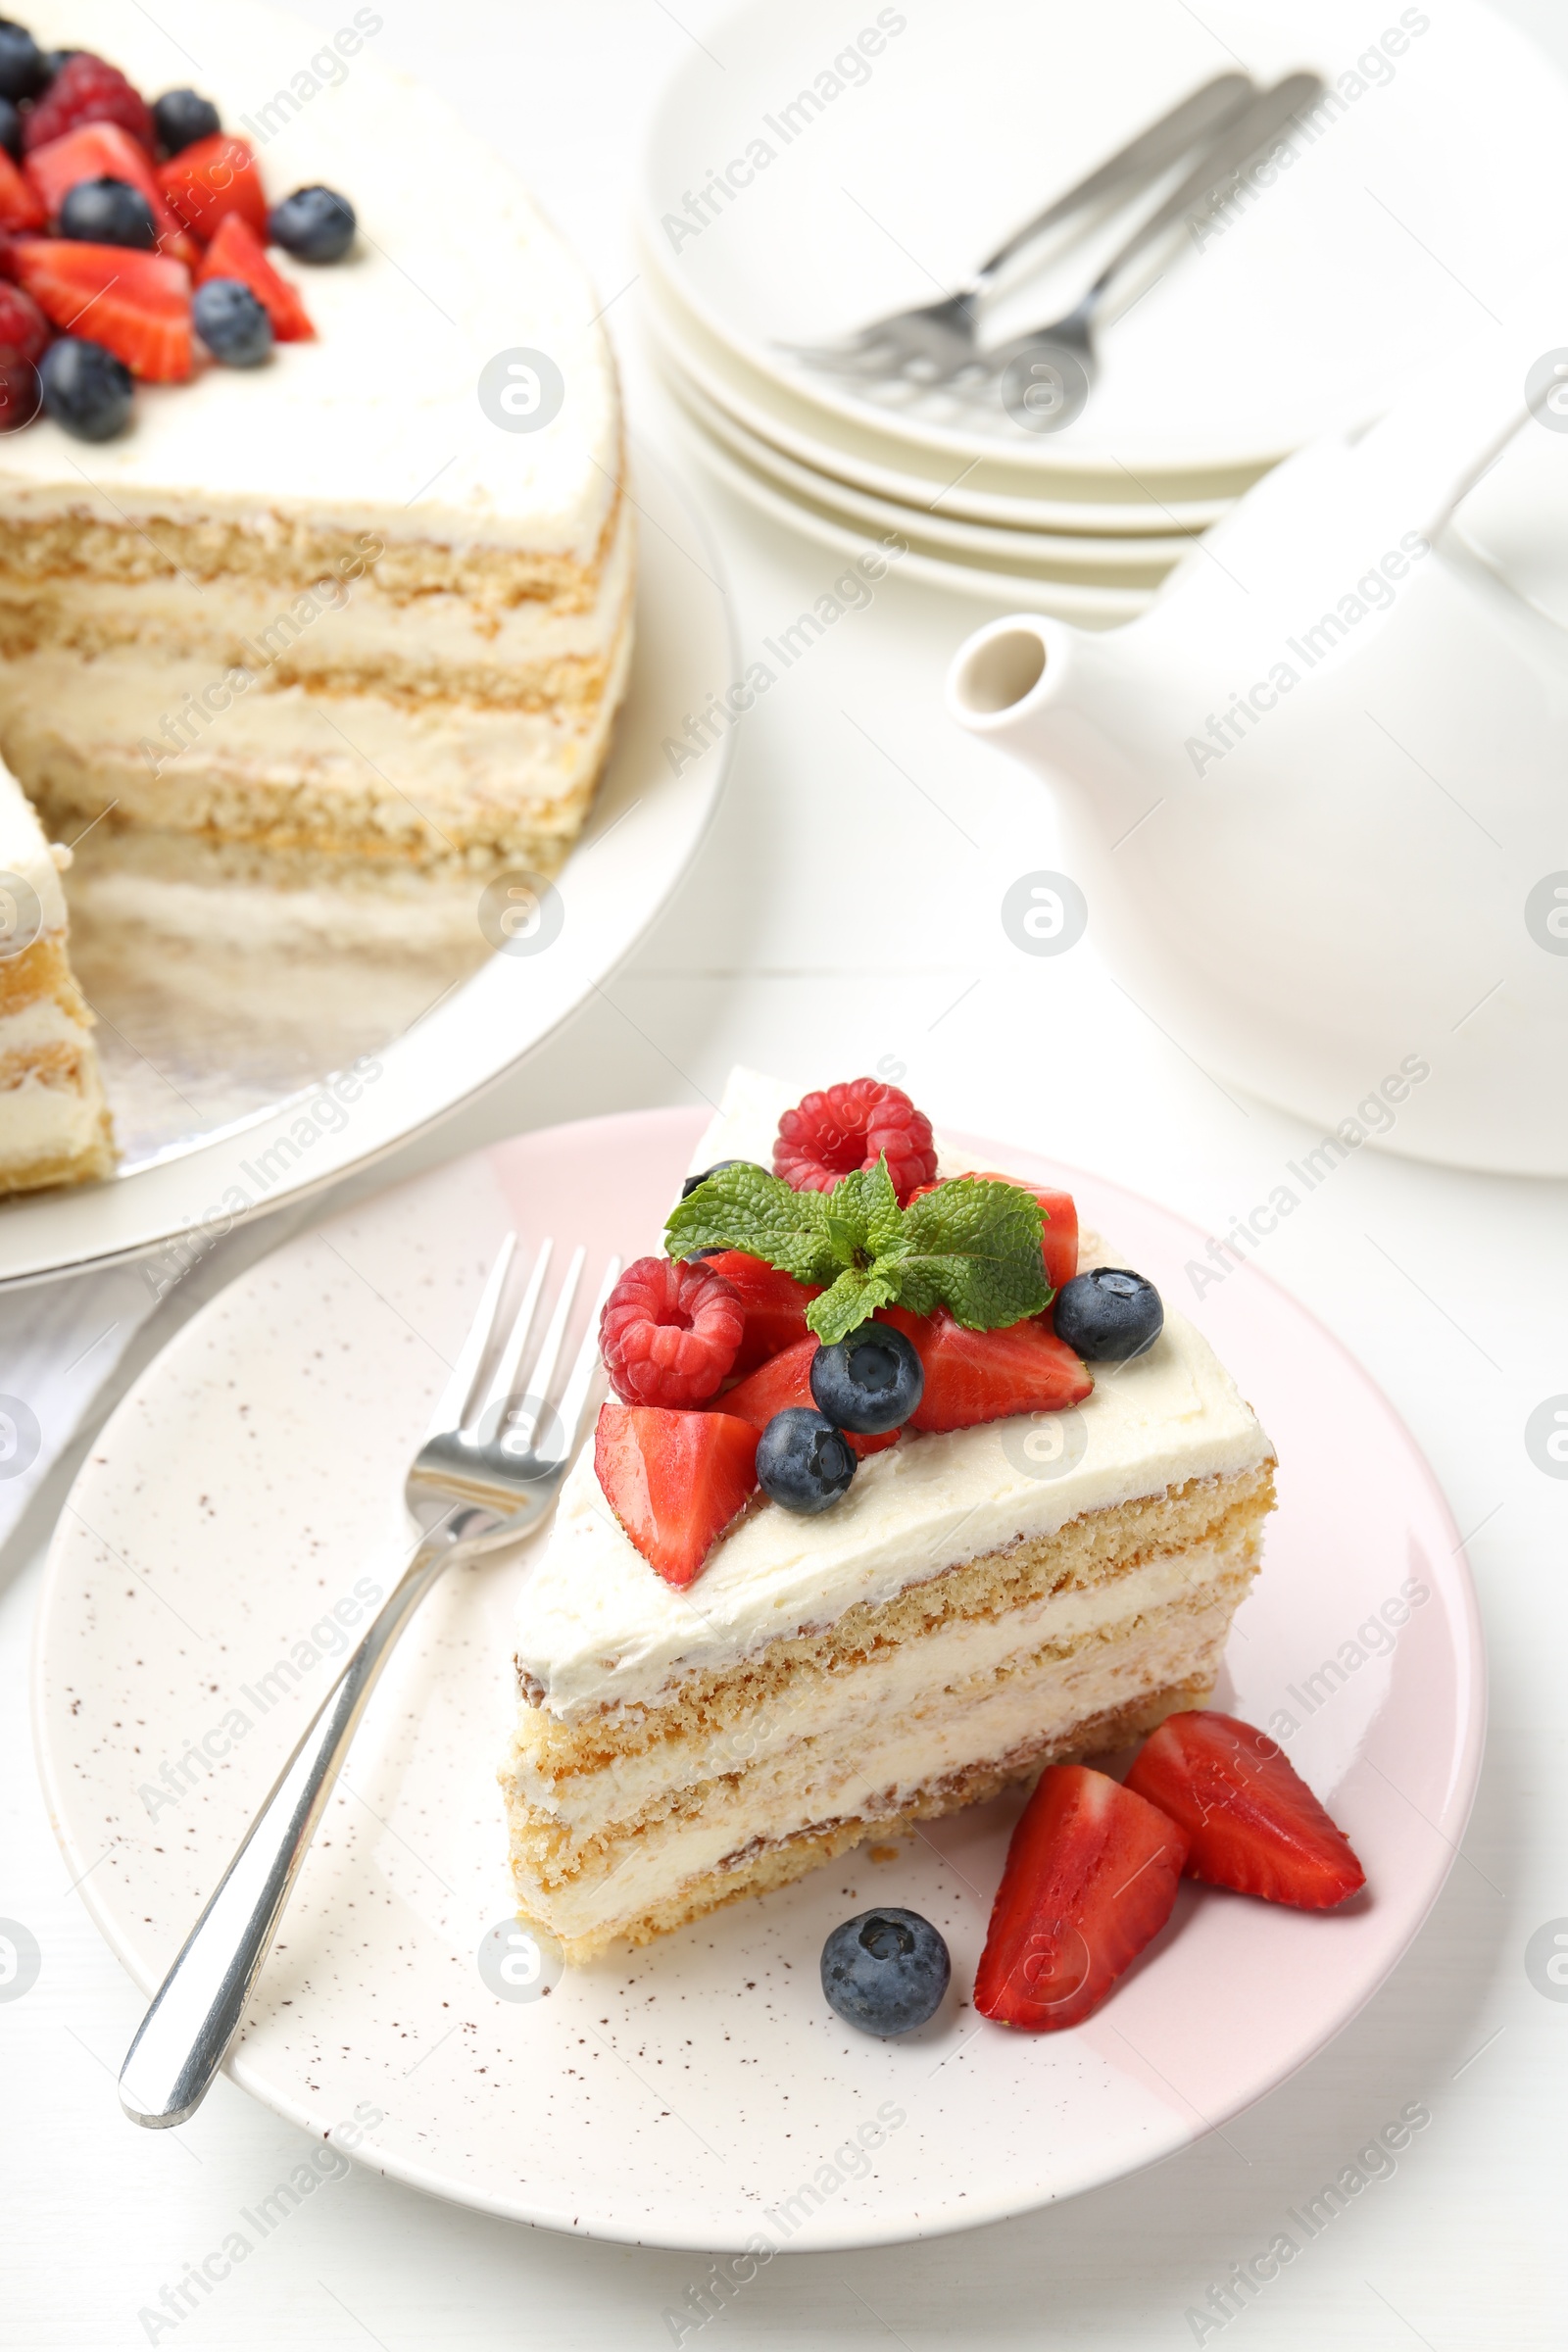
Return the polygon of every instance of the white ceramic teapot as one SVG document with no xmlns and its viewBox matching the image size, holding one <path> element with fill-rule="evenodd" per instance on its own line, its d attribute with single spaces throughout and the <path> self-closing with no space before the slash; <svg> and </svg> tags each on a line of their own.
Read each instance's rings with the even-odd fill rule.
<svg viewBox="0 0 1568 2352">
<path fill-rule="evenodd" d="M 1033 764 L 1061 792 L 1073 862 L 1099 942 L 1136 999 L 1203 1064 L 1333 1130 L 1375 1096 L 1391 1115 L 1357 1122 L 1398 1151 L 1486 1169 L 1568 1174 L 1568 636 L 1538 581 L 1558 578 L 1557 612 L 1568 612 L 1568 541 L 1534 564 L 1521 592 L 1454 522 L 1455 508 L 1516 436 L 1541 436 L 1529 458 L 1568 483 L 1568 434 L 1530 414 L 1524 380 L 1541 343 L 1432 378 L 1367 432 L 1312 445 L 1274 470 L 1187 557 L 1144 616 L 1101 635 L 1033 614 L 994 621 L 963 644 L 948 677 L 949 710 L 961 724 Z"/>
</svg>

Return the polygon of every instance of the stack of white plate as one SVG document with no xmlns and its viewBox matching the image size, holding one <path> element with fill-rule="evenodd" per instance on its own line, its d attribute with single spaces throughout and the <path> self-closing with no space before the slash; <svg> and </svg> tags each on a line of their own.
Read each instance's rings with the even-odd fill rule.
<svg viewBox="0 0 1568 2352">
<path fill-rule="evenodd" d="M 706 465 L 752 504 L 846 553 L 897 533 L 905 574 L 1104 627 L 1136 615 L 1198 536 L 1274 463 L 1316 433 L 1367 421 L 1416 369 L 1439 365 L 1492 317 L 1501 320 L 1568 260 L 1557 162 L 1568 136 L 1568 90 L 1524 39 L 1474 0 L 1446 0 L 1442 15 L 1366 0 L 1221 0 L 1198 17 L 1177 0 L 1124 0 L 1108 11 L 1054 0 L 967 0 L 963 10 L 865 6 L 854 24 L 837 0 L 754 1 L 693 49 L 656 112 L 639 200 L 645 312 L 657 355 Z M 1161 256 L 1158 275 L 1098 337 L 1101 369 L 1082 415 L 1049 435 L 1016 424 L 999 401 L 870 385 L 806 369 L 779 346 L 829 341 L 889 311 L 939 298 L 1007 233 L 1200 83 L 1240 63 L 1262 84 L 1304 65 L 1325 78 L 1325 103 L 1228 208 Z M 1059 254 L 996 314 L 998 334 L 1035 327 L 1069 309 L 1126 225 L 1113 219 Z"/>
</svg>

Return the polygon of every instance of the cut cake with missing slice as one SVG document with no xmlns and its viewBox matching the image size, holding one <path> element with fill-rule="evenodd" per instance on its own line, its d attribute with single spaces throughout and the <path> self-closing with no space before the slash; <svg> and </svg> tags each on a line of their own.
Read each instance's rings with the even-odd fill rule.
<svg viewBox="0 0 1568 2352">
<path fill-rule="evenodd" d="M 523 1588 L 517 1629 L 518 1719 L 503 1768 L 516 1903 L 581 1960 L 618 1938 L 640 1943 L 739 1896 L 776 1888 L 858 1841 L 976 1802 L 1044 1767 L 1124 1745 L 1211 1691 L 1233 1615 L 1257 1570 L 1262 1524 L 1273 1503 L 1274 1453 L 1260 1425 L 1200 1335 L 1168 1310 L 1159 1340 L 1132 1363 L 1097 1365 L 1094 1392 L 1070 1412 L 903 1438 L 860 1462 L 848 1494 L 832 1511 L 805 1519 L 766 1502 L 742 1516 L 687 1589 L 664 1584 L 620 1530 L 586 1451 L 568 1478 L 549 1546 Z M 727 1157 L 768 1162 L 785 1091 L 739 1071 L 692 1162 L 694 1173 Z M 1083 1236 L 1079 1265 L 1108 1262 L 1095 1236 Z M 944 1152 L 940 1174 L 963 1173 L 968 1159 Z"/>
</svg>

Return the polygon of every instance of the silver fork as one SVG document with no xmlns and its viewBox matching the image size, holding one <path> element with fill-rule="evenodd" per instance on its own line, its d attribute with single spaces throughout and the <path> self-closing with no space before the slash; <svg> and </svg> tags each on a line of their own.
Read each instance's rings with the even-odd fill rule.
<svg viewBox="0 0 1568 2352">
<path fill-rule="evenodd" d="M 879 380 L 925 382 L 947 379 L 976 354 L 978 309 L 1009 263 L 1033 241 L 1124 184 L 1151 183 L 1201 138 L 1208 137 L 1239 116 L 1256 93 L 1249 74 L 1227 72 L 1201 86 L 1008 237 L 962 287 L 943 301 L 890 315 L 834 343 L 816 346 L 780 344 L 776 347 L 818 370 Z"/>
<path fill-rule="evenodd" d="M 514 1232 L 503 1243 L 457 1363 L 405 1482 L 405 1499 L 421 1537 L 415 1554 L 296 1747 L 149 2007 L 119 2076 L 122 2108 L 131 2120 L 152 2130 L 180 2125 L 198 2108 L 230 2046 L 331 1790 L 385 1659 L 443 1568 L 526 1536 L 545 1518 L 580 1437 L 596 1377 L 598 1315 L 621 1266 L 612 1258 L 558 1406 L 546 1402 L 586 1257 L 576 1249 L 519 1402 L 516 1386 L 553 1249 L 547 1240 L 539 1249 L 523 1297 L 481 1393 L 480 1373 L 501 1326 L 501 1302 L 517 1244 Z"/>
<path fill-rule="evenodd" d="M 1320 99 L 1324 85 L 1319 75 L 1305 71 L 1292 74 L 1254 97 L 1219 134 L 1181 181 L 1114 252 L 1079 302 L 1062 318 L 982 353 L 975 353 L 953 374 L 960 381 L 983 370 L 985 382 L 1004 381 L 1004 394 L 1014 393 L 1009 411 L 1019 422 L 1018 407 L 1030 408 L 1029 391 L 1042 388 L 1049 396 L 1035 413 L 1039 421 L 1032 429 L 1051 430 L 1069 419 L 1063 409 L 1081 406 L 1099 367 L 1092 337 L 1116 282 L 1134 262 L 1272 144 L 1292 118 Z"/>
</svg>

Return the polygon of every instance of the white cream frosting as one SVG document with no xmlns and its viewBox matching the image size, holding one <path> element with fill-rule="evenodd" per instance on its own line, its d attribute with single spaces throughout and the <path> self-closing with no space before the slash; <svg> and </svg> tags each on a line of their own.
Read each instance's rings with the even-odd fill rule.
<svg viewBox="0 0 1568 2352">
<path fill-rule="evenodd" d="M 1075 1517 L 1199 1477 L 1236 1474 L 1271 1458 L 1270 1442 L 1203 1338 L 1167 1305 L 1162 1338 L 1132 1365 L 1101 1368 L 1092 1396 L 1074 1410 L 1084 1438 L 1082 1455 L 1054 1476 L 1041 1475 L 1026 1448 L 1035 1429 L 1029 1416 L 951 1433 L 913 1436 L 861 1463 L 849 1493 L 831 1511 L 807 1519 L 759 1501 L 715 1549 L 691 1587 L 676 1591 L 655 1573 L 623 1534 L 594 1475 L 591 1446 L 566 1481 L 549 1545 L 522 1589 L 516 1644 L 517 1668 L 544 1689 L 543 1704 L 567 1720 L 604 1704 L 654 1700 L 678 1673 L 726 1669 L 775 1639 L 830 1625 L 856 1603 L 878 1603 L 953 1565 L 1026 1539 L 1050 1536 Z M 694 1172 L 727 1156 L 769 1161 L 779 1114 L 796 1098 L 772 1081 L 737 1069 L 691 1163 Z M 970 1164 L 945 1152 L 944 1174 Z M 1061 1417 L 1044 1416 L 1054 1438 Z"/>
<path fill-rule="evenodd" d="M 6 876 L 16 876 L 35 894 L 44 931 L 59 932 L 66 928 L 66 906 L 56 862 L 31 807 L 10 770 L 0 761 L 0 890 Z M 0 907 L 6 924 L 21 919 L 21 909 L 16 916 Z"/>
<path fill-rule="evenodd" d="M 403 539 L 492 545 L 592 561 L 613 502 L 621 465 L 613 367 L 590 283 L 504 165 L 427 90 L 380 64 L 373 31 L 348 59 L 302 20 L 237 0 L 165 0 L 152 12 L 115 0 L 40 0 L 25 16 L 41 44 L 87 47 L 112 59 L 148 95 L 187 81 L 214 98 L 228 129 L 253 137 L 270 201 L 305 183 L 324 180 L 353 201 L 363 229 L 353 256 L 330 268 L 280 263 L 299 281 L 319 339 L 283 346 L 255 371 L 204 366 L 186 385 L 139 385 L 133 425 L 118 439 L 89 449 L 43 419 L 0 442 L 0 516 L 93 513 L 107 521 L 225 517 L 285 536 L 294 520 Z M 564 381 L 560 414 L 535 432 L 502 430 L 479 407 L 479 372 L 498 353 L 542 351 Z"/>
</svg>

